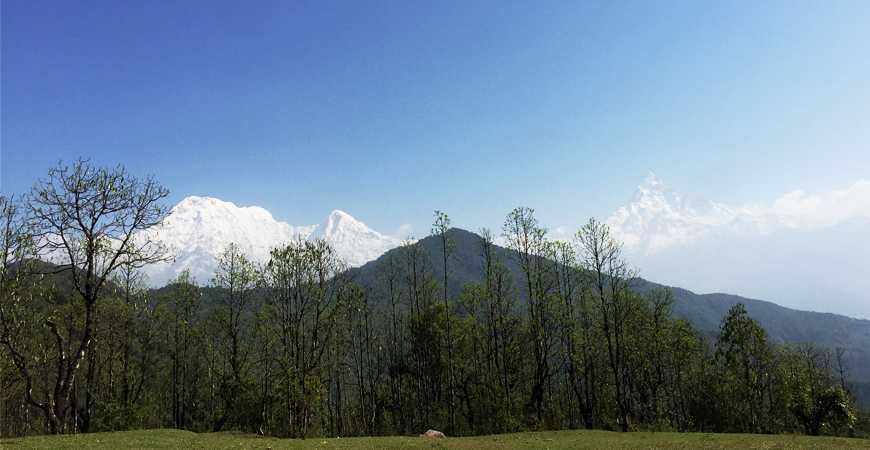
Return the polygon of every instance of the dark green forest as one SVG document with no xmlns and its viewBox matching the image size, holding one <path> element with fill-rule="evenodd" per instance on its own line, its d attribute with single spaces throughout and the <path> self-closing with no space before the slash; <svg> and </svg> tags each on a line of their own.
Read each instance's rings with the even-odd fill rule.
<svg viewBox="0 0 870 450">
<path fill-rule="evenodd" d="M 807 434 L 868 437 L 870 430 L 867 414 L 850 392 L 849 365 L 843 349 L 773 339 L 739 301 L 729 308 L 713 336 L 674 314 L 675 295 L 671 289 L 648 286 L 626 262 L 604 224 L 590 219 L 570 243 L 548 241 L 529 207 L 509 212 L 500 231 L 474 234 L 452 228 L 447 214 L 435 211 L 430 237 L 400 246 L 362 269 L 348 269 L 326 242 L 298 239 L 272 250 L 269 262 L 253 263 L 234 245 L 227 247 L 211 280 L 195 280 L 185 273 L 160 288 L 149 288 L 140 267 L 173 258 L 167 249 L 137 233 L 158 225 L 169 212 L 159 204 L 169 193 L 151 178 L 136 178 L 121 168 L 98 168 L 82 161 L 55 168 L 26 197 L 2 198 L 2 268 L 0 304 L 0 437 L 171 427 L 199 432 L 236 430 L 280 437 L 414 435 L 433 428 L 455 437 L 534 430 L 583 429 Z M 498 235 L 508 244 L 506 249 L 494 244 Z"/>
</svg>

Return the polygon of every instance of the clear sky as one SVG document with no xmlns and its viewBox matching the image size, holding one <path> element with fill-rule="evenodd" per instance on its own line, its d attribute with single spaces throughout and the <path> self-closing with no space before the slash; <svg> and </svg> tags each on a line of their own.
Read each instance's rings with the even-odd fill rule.
<svg viewBox="0 0 870 450">
<path fill-rule="evenodd" d="M 4 0 L 0 6 L 0 86 L 2 195 L 25 192 L 56 163 L 89 156 L 96 165 L 124 164 L 135 175 L 153 174 L 171 193 L 171 205 L 190 195 L 215 197 L 243 206 L 262 206 L 290 225 L 318 224 L 332 209 L 341 209 L 386 235 L 403 229 L 418 237 L 428 234 L 434 209 L 445 211 L 459 228 L 500 228 L 506 214 L 516 206 L 533 206 L 543 226 L 577 228 L 592 216 L 602 219 L 627 202 L 649 170 L 673 188 L 724 203 L 772 202 L 797 188 L 814 194 L 844 188 L 870 176 L 870 1 L 629 2 L 389 1 L 60 1 Z"/>
</svg>

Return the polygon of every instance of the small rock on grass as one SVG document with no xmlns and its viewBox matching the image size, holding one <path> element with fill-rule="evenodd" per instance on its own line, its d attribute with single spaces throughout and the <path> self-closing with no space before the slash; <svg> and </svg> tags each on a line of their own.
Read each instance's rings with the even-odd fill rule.
<svg viewBox="0 0 870 450">
<path fill-rule="evenodd" d="M 442 432 L 433 430 L 429 430 L 425 433 L 418 436 L 421 438 L 444 438 L 446 437 Z"/>
</svg>

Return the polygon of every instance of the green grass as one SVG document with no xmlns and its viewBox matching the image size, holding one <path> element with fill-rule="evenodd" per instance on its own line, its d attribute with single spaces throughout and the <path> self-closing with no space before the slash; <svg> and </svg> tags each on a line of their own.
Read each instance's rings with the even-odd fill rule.
<svg viewBox="0 0 870 450">
<path fill-rule="evenodd" d="M 710 434 L 700 433 L 619 433 L 600 431 L 571 431 L 509 434 L 505 435 L 439 439 L 424 439 L 404 437 L 366 438 L 325 438 L 301 440 L 266 438 L 246 434 L 222 433 L 199 434 L 175 430 L 148 430 L 140 431 L 59 436 L 47 436 L 0 440 L 0 450 L 50 449 L 209 449 L 260 450 L 306 449 L 327 450 L 391 450 L 395 449 L 488 450 L 649 449 L 677 450 L 682 449 L 833 449 L 870 448 L 870 441 L 861 439 L 780 435 Z"/>
</svg>

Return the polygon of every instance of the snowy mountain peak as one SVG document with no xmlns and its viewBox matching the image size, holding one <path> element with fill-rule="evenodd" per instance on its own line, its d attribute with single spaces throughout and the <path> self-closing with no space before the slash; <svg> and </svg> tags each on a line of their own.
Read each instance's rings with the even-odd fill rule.
<svg viewBox="0 0 870 450">
<path fill-rule="evenodd" d="M 719 233 L 756 234 L 767 234 L 781 226 L 767 216 L 747 215 L 744 210 L 698 197 L 683 194 L 667 187 L 660 179 L 650 172 L 639 186 L 632 201 L 615 212 L 605 221 L 610 227 L 612 236 L 624 244 L 626 250 L 633 253 L 648 255 L 654 254 L 666 248 L 694 241 L 697 237 Z"/>
<path fill-rule="evenodd" d="M 360 226 L 365 227 L 365 225 L 361 223 L 348 214 L 340 210 L 334 210 L 324 221 L 321 225 L 326 224 L 331 229 L 349 228 L 360 227 Z"/>
<path fill-rule="evenodd" d="M 343 211 L 339 210 L 335 210 L 331 213 L 330 213 L 329 217 L 339 219 L 348 219 L 352 221 L 356 220 L 349 214 Z"/>
<path fill-rule="evenodd" d="M 191 196 L 184 199 L 172 208 L 170 217 L 175 216 L 176 219 L 182 216 L 187 218 L 192 217 L 199 217 L 206 218 L 210 220 L 222 217 L 230 217 L 237 218 L 243 216 L 247 216 L 255 220 L 274 221 L 274 219 L 268 211 L 258 206 L 244 207 L 238 207 L 232 203 L 209 197 L 203 197 Z"/>
<path fill-rule="evenodd" d="M 619 241 L 623 242 L 627 251 L 645 254 L 651 254 L 668 247 L 690 241 L 700 235 L 709 233 L 711 229 L 724 225 L 734 219 L 735 213 L 734 208 L 697 197 L 684 195 L 668 187 L 650 171 L 639 186 L 631 202 L 613 213 L 605 222 L 610 226 L 612 235 Z"/>
<path fill-rule="evenodd" d="M 219 256 L 231 242 L 235 244 L 252 260 L 261 262 L 268 260 L 271 249 L 289 242 L 296 236 L 301 236 L 309 240 L 324 239 L 336 250 L 336 254 L 350 266 L 358 266 L 376 258 L 388 250 L 402 244 L 399 240 L 379 234 L 343 211 L 335 210 L 319 225 L 293 227 L 286 223 L 276 221 L 268 211 L 258 206 L 242 207 L 215 198 L 190 196 L 184 199 L 175 206 L 159 232 L 160 239 L 179 256 L 174 264 L 155 265 L 145 268 L 151 283 L 159 285 L 177 276 L 186 268 L 201 284 L 207 282 L 214 274 Z M 151 233 L 158 230 L 146 230 Z"/>
<path fill-rule="evenodd" d="M 606 219 L 612 237 L 623 245 L 625 259 L 642 268 L 644 278 L 699 291 L 712 292 L 729 292 L 741 295 L 780 301 L 793 307 L 831 311 L 832 298 L 848 299 L 852 306 L 835 312 L 870 318 L 870 302 L 866 287 L 866 268 L 870 266 L 868 239 L 870 233 L 870 182 L 861 181 L 846 190 L 836 190 L 820 195 L 808 195 L 801 190 L 789 193 L 770 204 L 754 202 L 735 207 L 680 193 L 670 189 L 650 172 L 638 187 L 633 199 Z"/>
<path fill-rule="evenodd" d="M 349 266 L 359 266 L 377 258 L 387 251 L 400 245 L 402 240 L 380 234 L 369 228 L 364 224 L 343 211 L 335 210 L 309 234 L 308 240 L 325 239 L 336 249 L 338 254 Z"/>
<path fill-rule="evenodd" d="M 184 199 L 172 208 L 172 213 L 181 212 L 188 212 L 194 214 L 218 208 L 225 209 L 233 209 L 237 207 L 230 202 L 225 202 L 218 199 L 207 197 L 190 196 Z"/>
<path fill-rule="evenodd" d="M 639 186 L 639 189 L 646 190 L 657 190 L 664 189 L 664 185 L 660 179 L 652 172 L 649 172 L 643 181 Z"/>
<path fill-rule="evenodd" d="M 365 234 L 369 232 L 374 232 L 348 214 L 340 210 L 335 210 L 322 222 L 315 228 L 309 237 L 309 240 L 324 238 L 342 233 L 360 233 Z"/>
<path fill-rule="evenodd" d="M 679 194 L 667 188 L 662 181 L 657 178 L 654 174 L 650 173 L 638 187 L 630 204 L 642 205 L 646 209 L 657 209 L 661 210 L 666 209 L 679 208 L 678 204 L 681 198 Z"/>
</svg>

